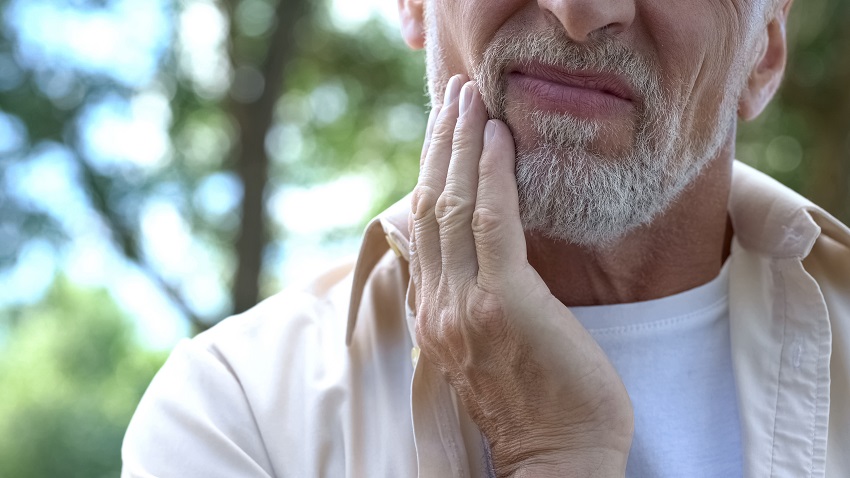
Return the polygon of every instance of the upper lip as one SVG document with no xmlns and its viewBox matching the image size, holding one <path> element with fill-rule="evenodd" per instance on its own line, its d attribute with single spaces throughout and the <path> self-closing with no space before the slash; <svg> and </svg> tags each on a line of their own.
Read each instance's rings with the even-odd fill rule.
<svg viewBox="0 0 850 478">
<path fill-rule="evenodd" d="M 613 73 L 585 70 L 571 70 L 556 66 L 535 62 L 527 62 L 525 63 L 514 63 L 507 68 L 507 73 L 517 73 L 531 77 L 579 88 L 595 90 L 615 96 L 628 101 L 635 101 L 636 97 L 634 89 L 624 77 Z"/>
</svg>

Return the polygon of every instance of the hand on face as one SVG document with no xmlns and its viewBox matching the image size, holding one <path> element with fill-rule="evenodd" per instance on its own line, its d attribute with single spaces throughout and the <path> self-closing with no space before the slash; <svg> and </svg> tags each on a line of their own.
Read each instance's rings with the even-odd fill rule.
<svg viewBox="0 0 850 478">
<path fill-rule="evenodd" d="M 411 275 L 415 287 L 417 340 L 423 357 L 434 364 L 456 391 L 463 404 L 490 444 L 494 467 L 500 476 L 519 474 L 542 477 L 549 473 L 576 476 L 592 471 L 599 476 L 623 475 L 631 441 L 633 422 L 631 403 L 621 380 L 597 344 L 563 304 L 557 300 L 527 260 L 525 238 L 519 214 L 514 159 L 515 149 L 512 136 L 504 122 L 489 120 L 476 85 L 459 76 L 450 80 L 443 105 L 433 109 L 421 158 L 421 173 L 414 193 L 410 221 L 411 245 Z"/>
</svg>

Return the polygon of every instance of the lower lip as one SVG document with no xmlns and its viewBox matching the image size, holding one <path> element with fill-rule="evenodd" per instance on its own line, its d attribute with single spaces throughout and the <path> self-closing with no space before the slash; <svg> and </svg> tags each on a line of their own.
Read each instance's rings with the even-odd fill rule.
<svg viewBox="0 0 850 478">
<path fill-rule="evenodd" d="M 516 91 L 526 104 L 530 104 L 535 110 L 541 110 L 564 113 L 583 118 L 592 119 L 600 119 L 609 118 L 632 114 L 634 110 L 633 102 L 599 90 L 571 86 L 519 73 L 510 73 L 507 78 L 507 92 L 509 96 Z"/>
</svg>

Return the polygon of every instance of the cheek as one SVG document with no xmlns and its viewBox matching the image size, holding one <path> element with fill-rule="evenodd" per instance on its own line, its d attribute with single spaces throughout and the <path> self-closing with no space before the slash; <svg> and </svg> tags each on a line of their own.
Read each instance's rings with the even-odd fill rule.
<svg viewBox="0 0 850 478">
<path fill-rule="evenodd" d="M 656 52 L 669 106 L 679 110 L 685 135 L 698 134 L 708 121 L 716 121 L 720 106 L 725 96 L 733 92 L 732 83 L 736 83 L 741 71 L 736 67 L 746 35 L 746 28 L 742 20 L 742 15 L 750 15 L 743 10 L 742 0 L 648 0 L 642 12 L 643 18 L 649 25 L 646 31 L 651 32 L 652 50 Z"/>
<path fill-rule="evenodd" d="M 460 73 L 470 74 L 480 61 L 487 46 L 500 28 L 520 9 L 531 3 L 526 0 L 438 0 L 432 3 L 434 9 L 438 44 L 443 50 L 446 68 L 449 75 Z"/>
</svg>

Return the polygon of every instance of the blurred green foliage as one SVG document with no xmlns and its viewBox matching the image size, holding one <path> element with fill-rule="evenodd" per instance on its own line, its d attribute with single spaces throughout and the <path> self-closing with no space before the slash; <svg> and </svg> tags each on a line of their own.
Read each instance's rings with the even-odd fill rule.
<svg viewBox="0 0 850 478">
<path fill-rule="evenodd" d="M 400 34 L 375 17 L 354 31 L 346 32 L 335 30 L 320 18 L 317 27 L 299 33 L 296 38 L 302 48 L 291 66 L 287 90 L 279 101 L 278 117 L 284 127 L 291 128 L 275 150 L 281 160 L 273 168 L 273 180 L 283 180 L 306 184 L 326 181 L 344 174 L 363 173 L 373 177 L 379 188 L 373 213 L 379 212 L 409 192 L 415 184 L 419 166 L 418 158 L 425 126 L 425 105 L 427 98 L 424 82 L 424 52 L 412 52 L 396 37 Z"/>
<path fill-rule="evenodd" d="M 120 448 L 123 435 L 133 411 L 152 377 L 165 360 L 167 353 L 147 351 L 136 342 L 130 320 L 105 290 L 81 289 L 60 276 L 40 304 L 4 313 L 2 319 L 7 328 L 6 342 L 0 350 L 0 477 L 63 477 L 96 478 L 117 477 L 121 471 Z"/>
<path fill-rule="evenodd" d="M 170 44 L 152 84 L 135 90 L 102 75 L 53 64 L 30 69 L 20 66 L 20 82 L 0 89 L 0 111 L 15 117 L 26 131 L 23 146 L 0 158 L 0 182 L 15 167 L 28 164 L 32 154 L 50 143 L 67 149 L 77 167 L 74 183 L 108 234 L 103 238 L 149 275 L 186 318 L 194 318 L 199 328 L 216 322 L 231 312 L 227 307 L 206 315 L 186 301 L 184 278 L 166 275 L 145 253 L 140 210 L 151 201 L 164 201 L 174 206 L 197 242 L 193 260 L 213 264 L 221 290 L 231 287 L 238 254 L 233 250 L 241 219 L 236 210 L 211 210 L 199 198 L 201 189 L 214 178 L 233 178 L 237 156 L 231 153 L 243 140 L 229 106 L 234 99 L 225 92 L 214 94 L 200 86 L 180 68 L 183 51 Z M 121 437 L 138 400 L 164 356 L 139 346 L 126 316 L 106 290 L 81 289 L 60 276 L 39 303 L 0 311 L 0 477 L 95 477 L 118 476 Z M 392 29 L 377 19 L 348 30 L 336 28 L 321 1 L 288 32 L 296 54 L 287 64 L 282 93 L 276 102 L 265 145 L 270 158 L 267 190 L 321 183 L 350 173 L 372 177 L 376 188 L 373 214 L 408 192 L 415 183 L 421 138 L 425 125 L 424 59 L 421 52 L 409 52 Z M 799 1 L 793 10 L 789 27 L 790 49 L 787 79 L 776 100 L 758 120 L 740 126 L 737 157 L 771 174 L 848 222 L 850 215 L 850 46 L 850 2 L 840 0 Z M 147 169 L 124 162 L 101 168 L 82 145 L 80 127 L 87 106 L 107 96 L 129 102 L 143 90 L 167 97 L 172 150 L 165 168 Z M 0 188 L 0 269 L 15 264 L 21 249 L 31 240 L 48 238 L 60 252 L 73 238 L 56 214 Z M 273 12 L 277 2 L 270 0 L 220 1 L 222 12 L 236 12 L 238 18 L 227 39 L 231 55 L 242 66 L 256 68 L 277 51 L 269 36 L 245 10 Z M 285 218 L 275 218 L 268 229 L 269 255 L 286 245 Z M 0 25 L 0 56 L 15 59 L 15 30 L 4 21 Z M 42 86 L 51 75 L 65 75 L 70 97 L 49 95 Z M 282 285 L 272 269 L 262 272 L 263 296 L 276 292 Z M 109 8 L 111 1 L 55 0 L 81 8 Z M 359 234 L 360 226 L 328 233 L 331 240 Z M 175 18 L 189 1 L 169 2 Z M 11 0 L 0 0 L 1 13 Z"/>
<path fill-rule="evenodd" d="M 822 0 L 818 1 L 798 1 L 792 6 L 787 33 L 789 44 L 788 60 L 785 77 L 778 94 L 762 115 L 752 122 L 739 125 L 737 157 L 770 174 L 826 209 L 845 223 L 850 223 L 850 91 L 848 87 L 850 83 L 850 31 L 846 27 L 846 22 L 850 17 L 850 2 L 843 0 Z"/>
</svg>

